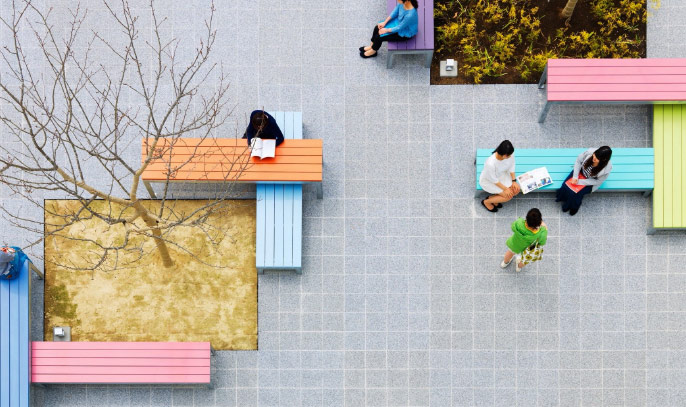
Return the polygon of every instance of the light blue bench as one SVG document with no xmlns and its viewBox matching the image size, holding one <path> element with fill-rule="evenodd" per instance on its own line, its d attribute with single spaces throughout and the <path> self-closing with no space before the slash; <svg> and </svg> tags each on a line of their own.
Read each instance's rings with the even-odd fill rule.
<svg viewBox="0 0 686 407">
<path fill-rule="evenodd" d="M 256 224 L 256 266 L 258 274 L 273 270 L 292 270 L 301 275 L 302 227 L 302 183 L 258 183 L 256 190 L 257 205 Z M 276 120 L 286 139 L 302 139 L 302 112 L 269 112 Z"/>
<path fill-rule="evenodd" d="M 0 280 L 0 407 L 30 407 L 30 306 L 31 280 L 30 271 L 35 270 L 42 278 L 42 275 L 28 259 L 24 261 L 20 275 L 12 280 Z"/>
<path fill-rule="evenodd" d="M 646 196 L 650 194 L 654 188 L 654 148 L 614 148 L 611 160 L 613 168 L 611 173 L 607 180 L 600 186 L 599 191 L 616 192 L 643 192 Z M 577 156 L 587 149 L 581 148 L 560 148 L 556 149 L 515 149 L 516 174 L 520 175 L 535 168 L 546 167 L 554 183 L 538 190 L 544 192 L 548 191 L 553 192 L 560 188 L 563 182 L 573 168 Z M 476 191 L 482 191 L 478 181 L 486 159 L 492 154 L 493 149 L 477 149 L 476 166 Z"/>
</svg>

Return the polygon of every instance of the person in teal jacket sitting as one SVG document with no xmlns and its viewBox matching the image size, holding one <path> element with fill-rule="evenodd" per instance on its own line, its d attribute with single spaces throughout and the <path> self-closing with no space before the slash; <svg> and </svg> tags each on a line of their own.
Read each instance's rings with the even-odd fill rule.
<svg viewBox="0 0 686 407">
<path fill-rule="evenodd" d="M 418 4 L 417 0 L 397 0 L 398 4 L 391 13 L 384 21 L 377 24 L 374 28 L 371 44 L 367 46 L 360 47 L 360 57 L 365 58 L 376 57 L 381 46 L 384 41 L 405 41 L 413 37 L 417 34 L 418 26 L 418 14 L 417 12 Z"/>
</svg>

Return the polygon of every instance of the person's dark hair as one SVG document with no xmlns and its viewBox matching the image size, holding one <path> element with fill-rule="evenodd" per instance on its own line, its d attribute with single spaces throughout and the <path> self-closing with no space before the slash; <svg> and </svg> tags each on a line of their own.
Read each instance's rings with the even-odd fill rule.
<svg viewBox="0 0 686 407">
<path fill-rule="evenodd" d="M 418 1 L 416 0 L 403 0 L 403 3 L 407 3 L 405 2 L 410 1 L 415 9 L 418 9 Z"/>
<path fill-rule="evenodd" d="M 259 112 L 254 115 L 251 119 L 251 124 L 255 130 L 259 131 L 262 130 L 267 123 L 268 122 L 268 118 L 264 112 Z"/>
<path fill-rule="evenodd" d="M 498 146 L 493 152 L 493 153 L 497 153 L 503 156 L 509 156 L 513 154 L 514 152 L 514 148 L 512 144 L 509 140 L 503 140 Z"/>
<path fill-rule="evenodd" d="M 592 176 L 595 176 L 606 167 L 611 158 L 612 154 L 612 149 L 608 146 L 602 146 L 593 153 L 599 161 L 598 165 L 594 167 L 593 164 L 593 156 L 589 157 L 584 163 L 584 167 L 588 170 L 589 168 Z"/>
<path fill-rule="evenodd" d="M 539 228 L 542 223 L 542 216 L 540 210 L 536 208 L 531 208 L 528 212 L 526 216 L 526 223 L 529 227 L 534 228 Z"/>
</svg>

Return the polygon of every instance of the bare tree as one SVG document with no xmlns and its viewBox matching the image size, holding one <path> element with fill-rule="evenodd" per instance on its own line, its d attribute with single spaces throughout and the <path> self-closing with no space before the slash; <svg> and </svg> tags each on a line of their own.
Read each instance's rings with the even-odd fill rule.
<svg viewBox="0 0 686 407">
<path fill-rule="evenodd" d="M 179 227 L 198 227 L 210 236 L 213 226 L 206 222 L 209 217 L 231 203 L 221 197 L 210 200 L 191 213 L 180 213 L 175 208 L 170 180 L 180 168 L 202 162 L 203 157 L 192 153 L 182 162 L 173 162 L 168 151 L 183 137 L 194 137 L 211 142 L 231 114 L 228 98 L 228 84 L 219 65 L 209 58 L 217 36 L 213 21 L 215 9 L 212 3 L 198 45 L 188 50 L 177 38 L 165 38 L 165 18 L 159 17 L 153 0 L 142 19 L 125 0 L 116 3 L 103 1 L 104 15 L 99 16 L 98 27 L 116 27 L 106 35 L 96 30 L 89 32 L 83 27 L 90 11 L 76 6 L 68 12 L 68 22 L 55 20 L 55 11 L 36 5 L 30 0 L 14 0 L 9 14 L 4 12 L 0 18 L 7 42 L 1 51 L 0 92 L 0 181 L 21 197 L 61 221 L 50 224 L 2 208 L 9 221 L 40 236 L 32 245 L 52 236 L 74 240 L 86 240 L 97 252 L 88 265 L 60 264 L 66 268 L 95 269 L 126 267 L 121 261 L 123 252 L 136 254 L 134 261 L 146 253 L 139 241 L 153 240 L 166 268 L 174 264 L 170 247 L 188 253 L 189 249 L 169 238 L 170 232 Z M 157 209 L 144 203 L 138 193 L 142 174 L 151 163 L 164 161 L 167 176 Z M 121 238 L 113 242 L 63 233 L 69 226 L 88 219 L 97 219 L 121 231 Z M 245 159 L 226 156 L 224 192 L 228 193 L 234 179 L 247 164 Z M 64 214 L 56 211 L 42 199 L 49 196 L 78 200 L 77 209 Z M 141 144 L 145 150 L 141 159 Z"/>
<path fill-rule="evenodd" d="M 567 2 L 560 14 L 561 17 L 566 19 L 565 22 L 566 25 L 569 25 L 575 8 L 578 2 L 578 0 L 567 0 Z"/>
</svg>

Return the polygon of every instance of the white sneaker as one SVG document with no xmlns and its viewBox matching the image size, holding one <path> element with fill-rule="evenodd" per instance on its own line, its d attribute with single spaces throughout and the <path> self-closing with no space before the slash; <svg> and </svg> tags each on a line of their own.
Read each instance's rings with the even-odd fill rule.
<svg viewBox="0 0 686 407">
<path fill-rule="evenodd" d="M 516 272 L 519 272 L 523 269 L 519 267 L 519 265 L 521 262 L 521 256 L 516 256 Z"/>
<path fill-rule="evenodd" d="M 508 267 L 511 264 L 514 257 L 514 255 L 510 260 L 509 262 L 505 263 L 503 259 L 503 261 L 501 261 L 500 267 L 504 269 Z"/>
</svg>

